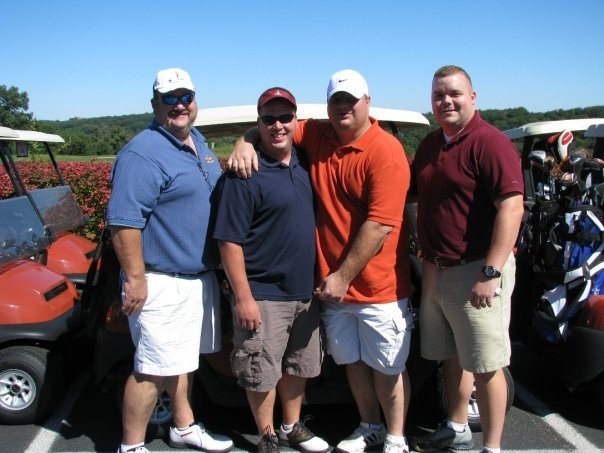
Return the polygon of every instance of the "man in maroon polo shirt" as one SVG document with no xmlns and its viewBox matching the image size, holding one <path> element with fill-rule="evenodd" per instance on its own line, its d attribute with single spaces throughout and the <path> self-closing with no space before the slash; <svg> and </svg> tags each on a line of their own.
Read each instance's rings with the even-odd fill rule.
<svg viewBox="0 0 604 453">
<path fill-rule="evenodd" d="M 440 423 L 434 432 L 411 440 L 411 446 L 418 451 L 435 451 L 448 448 L 469 449 L 474 445 L 468 423 L 468 402 L 475 381 L 483 432 L 483 453 L 499 452 L 507 405 L 507 385 L 502 369 L 509 364 L 511 352 L 509 335 L 510 303 L 515 280 L 515 263 L 513 251 L 523 213 L 523 180 L 519 156 L 513 144 L 499 131 L 481 118 L 475 107 L 476 97 L 469 75 L 459 66 L 444 66 L 436 71 L 432 84 L 432 111 L 441 128 L 428 134 L 421 143 L 412 164 L 412 193 L 418 197 L 418 240 L 424 258 L 420 323 L 422 355 L 427 359 L 443 361 L 449 409 L 448 419 Z"/>
</svg>

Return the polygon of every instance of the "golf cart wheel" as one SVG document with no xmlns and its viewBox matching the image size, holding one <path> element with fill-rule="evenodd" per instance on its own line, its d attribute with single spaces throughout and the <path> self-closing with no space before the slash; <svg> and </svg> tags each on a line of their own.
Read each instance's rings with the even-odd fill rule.
<svg viewBox="0 0 604 453">
<path fill-rule="evenodd" d="M 473 432 L 479 432 L 482 430 L 481 423 L 480 414 L 476 398 L 476 388 L 474 385 L 468 404 L 468 425 Z M 442 363 L 438 365 L 437 376 L 437 386 L 441 410 L 445 417 L 448 412 L 448 404 L 445 386 L 444 377 L 443 365 Z M 508 412 L 513 402 L 515 393 L 514 382 L 511 373 L 507 367 L 503 367 L 503 372 L 507 386 L 507 396 L 506 413 Z"/>
<path fill-rule="evenodd" d="M 14 346 L 0 351 L 0 423 L 7 424 L 25 424 L 32 423 L 46 416 L 55 405 L 62 393 L 62 376 L 60 360 L 45 349 L 27 346 Z"/>
</svg>

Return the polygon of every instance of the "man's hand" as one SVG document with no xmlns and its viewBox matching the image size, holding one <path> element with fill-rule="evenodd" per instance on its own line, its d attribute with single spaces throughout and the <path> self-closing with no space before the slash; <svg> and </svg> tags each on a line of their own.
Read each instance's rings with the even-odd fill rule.
<svg viewBox="0 0 604 453">
<path fill-rule="evenodd" d="M 259 328 L 260 324 L 262 323 L 260 311 L 258 304 L 254 299 L 249 299 L 247 300 L 237 300 L 235 304 L 235 313 L 237 321 L 242 329 L 253 331 Z"/>
<path fill-rule="evenodd" d="M 472 292 L 470 298 L 470 303 L 477 309 L 492 307 L 492 298 L 499 294 L 501 281 L 499 277 L 487 280 L 477 280 L 472 288 Z"/>
<path fill-rule="evenodd" d="M 257 154 L 252 143 L 253 137 L 251 137 L 251 130 L 246 133 L 246 136 L 239 138 L 235 144 L 235 146 L 228 159 L 226 169 L 235 173 L 239 178 L 246 179 L 251 177 L 252 170 L 258 171 L 258 159 Z"/>
<path fill-rule="evenodd" d="M 345 280 L 338 272 L 334 272 L 326 277 L 319 288 L 318 287 L 314 294 L 322 300 L 341 303 L 349 288 L 350 282 Z"/>
<path fill-rule="evenodd" d="M 143 278 L 139 279 L 128 280 L 124 282 L 124 290 L 125 294 L 122 305 L 122 312 L 128 315 L 141 312 L 142 309 L 146 301 L 148 294 L 147 278 Z"/>
</svg>

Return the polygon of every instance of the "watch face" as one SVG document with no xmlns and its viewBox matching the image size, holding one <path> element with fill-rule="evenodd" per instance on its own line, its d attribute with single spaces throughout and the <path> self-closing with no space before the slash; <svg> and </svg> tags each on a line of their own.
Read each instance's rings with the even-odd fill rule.
<svg viewBox="0 0 604 453">
<path fill-rule="evenodd" d="M 494 268 L 491 266 L 486 266 L 483 268 L 483 272 L 486 277 L 491 278 L 498 276 L 498 271 Z"/>
</svg>

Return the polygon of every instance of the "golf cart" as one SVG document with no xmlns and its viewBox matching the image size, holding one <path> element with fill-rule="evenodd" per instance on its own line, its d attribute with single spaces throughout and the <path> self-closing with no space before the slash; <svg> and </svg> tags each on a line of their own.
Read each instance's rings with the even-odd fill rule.
<svg viewBox="0 0 604 453">
<path fill-rule="evenodd" d="M 71 340 L 83 326 L 77 290 L 70 280 L 42 264 L 42 259 L 51 244 L 51 238 L 32 199 L 23 193 L 14 197 L 0 200 L 0 314 L 0 423 L 11 424 L 32 423 L 47 415 L 61 397 L 64 383 L 64 359 L 69 353 Z M 6 128 L 0 128 L 0 142 L 20 139 L 20 133 Z M 2 153 L 4 163 L 4 145 Z"/>
<path fill-rule="evenodd" d="M 128 324 L 119 309 L 120 302 L 118 293 L 111 304 L 107 306 L 105 321 L 98 333 L 95 355 L 95 377 L 107 390 L 120 389 L 132 366 L 133 347 L 128 334 Z M 245 392 L 237 384 L 232 374 L 229 357 L 231 350 L 232 323 L 230 306 L 227 299 L 223 296 L 222 311 L 223 349 L 218 353 L 200 356 L 200 364 L 196 376 L 200 393 L 212 402 L 221 406 L 240 407 L 248 406 Z M 195 125 L 204 135 L 210 147 L 213 137 L 238 136 L 257 123 L 257 112 L 255 104 L 211 109 L 200 109 Z M 330 356 L 326 356 L 322 368 L 321 375 L 308 381 L 305 396 L 305 404 L 335 404 L 353 401 L 346 378 L 344 367 L 336 366 Z M 436 386 L 438 364 L 421 358 L 419 351 L 419 335 L 413 335 L 411 351 L 407 364 L 412 384 L 412 398 L 422 393 L 425 382 L 434 382 L 434 391 L 438 388 L 440 392 L 439 401 L 446 406 L 444 385 Z M 421 113 L 402 110 L 376 108 L 372 107 L 369 115 L 377 118 L 382 127 L 401 139 L 406 129 L 430 126 L 428 121 Z M 163 424 L 171 419 L 171 410 L 168 397 L 164 392 L 159 399 L 150 424 Z M 299 104 L 297 114 L 299 119 L 311 118 L 327 119 L 326 106 L 319 104 Z M 418 308 L 421 283 L 421 264 L 416 256 L 411 255 L 413 295 L 412 305 Z M 474 398 L 470 403 L 470 423 L 474 429 L 479 429 L 480 421 L 477 406 Z M 506 372 L 510 393 L 508 405 L 513 401 L 513 381 L 510 374 Z M 108 257 L 103 253 L 102 262 L 108 262 Z"/>
<path fill-rule="evenodd" d="M 40 263 L 59 273 L 67 276 L 81 292 L 85 284 L 86 278 L 96 247 L 94 243 L 73 232 L 85 225 L 87 220 L 83 214 L 69 185 L 65 182 L 50 146 L 51 143 L 64 143 L 63 139 L 57 135 L 34 131 L 12 130 L 12 136 L 0 136 L 0 157 L 14 189 L 13 195 L 29 198 L 45 229 L 50 242 L 47 248 L 40 252 L 38 259 Z M 41 144 L 49 157 L 54 173 L 56 184 L 39 188 L 28 188 L 22 176 L 18 164 L 12 156 L 28 157 L 28 146 L 33 142 Z"/>
<path fill-rule="evenodd" d="M 523 171 L 525 180 L 525 216 L 518 244 L 517 259 L 518 263 L 517 282 L 512 309 L 513 330 L 520 340 L 532 346 L 552 371 L 569 390 L 581 388 L 597 388 L 604 407 L 604 297 L 604 243 L 604 160 L 604 118 L 536 122 L 503 132 L 510 138 L 520 144 Z M 584 146 L 573 149 L 575 138 L 581 139 Z"/>
</svg>

